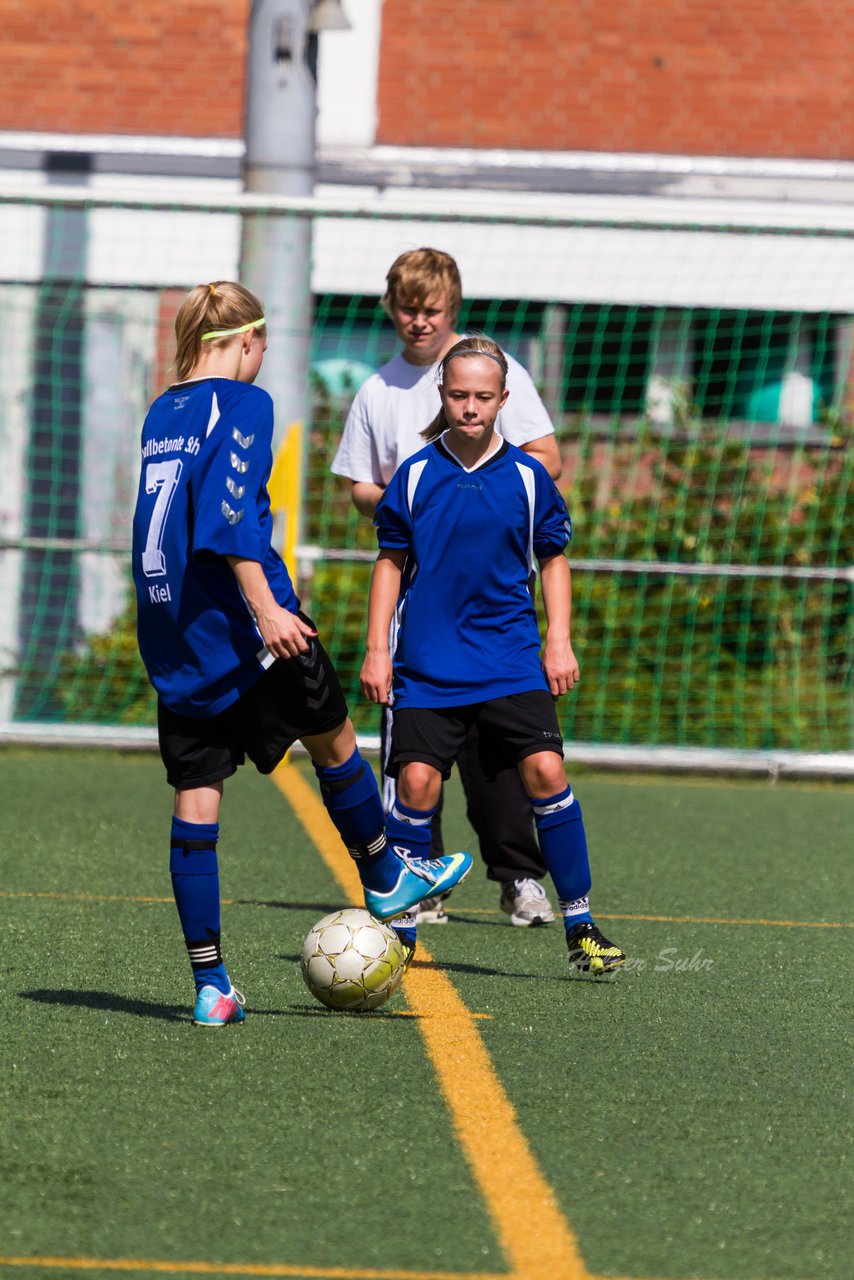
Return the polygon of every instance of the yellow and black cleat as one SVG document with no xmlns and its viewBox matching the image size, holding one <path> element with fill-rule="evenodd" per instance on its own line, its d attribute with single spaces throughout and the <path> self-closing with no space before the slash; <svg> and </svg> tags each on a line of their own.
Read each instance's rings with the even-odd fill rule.
<svg viewBox="0 0 854 1280">
<path fill-rule="evenodd" d="M 403 969 L 404 975 L 409 968 L 415 955 L 417 945 L 408 943 L 401 936 L 399 939 L 404 954 Z"/>
<path fill-rule="evenodd" d="M 583 972 L 588 972 L 595 976 L 601 976 L 622 967 L 625 963 L 626 957 L 623 951 L 604 937 L 596 925 L 588 921 L 582 921 L 575 925 L 567 934 L 567 941 L 570 963 Z"/>
</svg>

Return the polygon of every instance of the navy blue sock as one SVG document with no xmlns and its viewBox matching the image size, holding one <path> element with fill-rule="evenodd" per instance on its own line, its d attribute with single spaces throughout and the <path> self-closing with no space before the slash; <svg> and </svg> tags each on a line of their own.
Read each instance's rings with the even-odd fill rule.
<svg viewBox="0 0 854 1280">
<path fill-rule="evenodd" d="M 531 799 L 538 839 L 543 856 L 558 894 L 560 908 L 567 931 L 579 922 L 591 920 L 588 895 L 591 885 L 591 879 L 586 838 L 580 806 L 568 785 L 564 791 L 545 799 Z"/>
<path fill-rule="evenodd" d="M 429 859 L 432 840 L 432 820 L 437 807 L 427 810 L 419 810 L 405 805 L 397 796 L 386 819 L 386 834 L 389 844 L 398 856 L 404 856 Z"/>
<path fill-rule="evenodd" d="M 387 846 L 384 813 L 377 783 L 372 769 L 364 762 L 357 747 L 348 761 L 339 766 L 314 766 L 323 801 L 330 818 L 355 861 L 362 883 L 373 890 L 386 891 L 396 884 L 400 870 L 399 861 Z"/>
<path fill-rule="evenodd" d="M 432 822 L 440 806 L 423 811 L 407 806 L 396 797 L 387 819 L 387 835 L 391 846 L 397 854 L 405 852 L 409 856 L 429 859 L 434 851 Z M 413 948 L 417 946 L 417 908 L 392 922 L 392 927 L 404 943 Z"/>
<path fill-rule="evenodd" d="M 401 859 L 405 857 L 429 858 L 431 845 L 431 823 L 434 810 L 422 811 L 410 808 L 396 798 L 391 809 L 385 820 L 385 833 L 387 841 L 385 858 L 367 863 L 361 880 L 366 887 L 379 892 L 387 892 L 396 885 L 401 871 Z"/>
<path fill-rule="evenodd" d="M 228 994 L 231 986 L 222 960 L 220 934 L 220 889 L 216 846 L 219 828 L 218 824 L 194 824 L 172 817 L 170 867 L 173 890 L 197 991 L 206 985 L 211 985 Z"/>
</svg>

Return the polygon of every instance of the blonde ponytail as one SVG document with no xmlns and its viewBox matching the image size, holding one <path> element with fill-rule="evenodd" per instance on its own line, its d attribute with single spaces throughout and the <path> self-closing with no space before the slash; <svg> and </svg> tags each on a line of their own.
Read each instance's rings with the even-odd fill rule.
<svg viewBox="0 0 854 1280">
<path fill-rule="evenodd" d="M 228 281 L 216 281 L 195 286 L 187 295 L 175 319 L 176 351 L 176 365 L 178 380 L 186 379 L 198 362 L 204 335 L 226 330 L 224 337 L 215 337 L 211 345 L 230 340 L 233 333 L 263 320 L 264 309 L 260 300 L 240 283 Z"/>
</svg>

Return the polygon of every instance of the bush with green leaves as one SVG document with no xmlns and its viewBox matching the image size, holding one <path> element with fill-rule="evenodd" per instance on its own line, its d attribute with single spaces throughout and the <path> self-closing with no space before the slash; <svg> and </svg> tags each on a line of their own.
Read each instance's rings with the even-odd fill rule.
<svg viewBox="0 0 854 1280">
<path fill-rule="evenodd" d="M 854 591 L 851 581 L 780 576 L 778 569 L 843 568 L 851 562 L 853 449 L 850 429 L 839 423 L 822 448 L 765 449 L 728 433 L 722 424 L 692 424 L 678 437 L 655 437 L 642 427 L 635 435 L 597 441 L 588 431 L 565 443 L 574 460 L 564 481 L 575 530 L 575 557 L 688 566 L 678 573 L 574 570 L 573 639 L 583 676 L 577 690 L 558 704 L 565 735 L 581 741 L 812 750 L 850 749 L 854 735 L 851 655 L 854 650 Z M 88 637 L 80 652 L 63 657 L 59 687 L 68 720 L 126 723 L 154 723 L 154 700 L 137 655 L 132 604 L 107 635 Z M 371 563 L 320 558 L 301 591 L 338 669 L 358 728 L 376 733 L 376 709 L 362 701 L 359 688 Z M 373 528 L 351 507 L 349 485 L 329 473 L 345 407 L 319 392 L 305 453 L 302 542 L 326 548 L 374 548 Z M 770 576 L 740 575 L 737 566 L 767 567 Z M 704 566 L 736 566 L 732 575 L 700 572 Z"/>
</svg>

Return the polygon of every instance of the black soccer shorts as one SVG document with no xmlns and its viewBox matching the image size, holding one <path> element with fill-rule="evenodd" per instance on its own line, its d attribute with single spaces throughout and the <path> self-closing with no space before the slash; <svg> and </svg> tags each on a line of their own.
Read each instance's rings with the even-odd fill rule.
<svg viewBox="0 0 854 1280">
<path fill-rule="evenodd" d="M 347 703 L 331 660 L 318 639 L 309 637 L 309 651 L 297 657 L 276 659 L 255 684 L 233 704 L 217 715 L 201 719 L 180 716 L 158 702 L 158 728 L 160 751 L 170 785 L 181 790 L 211 785 L 232 775 L 248 756 L 261 774 L 271 773 L 292 744 L 305 736 L 324 734 L 340 726 L 348 715 Z"/>
<path fill-rule="evenodd" d="M 394 708 L 391 749 L 387 769 L 390 776 L 397 777 L 402 764 L 416 760 L 432 765 L 447 779 L 469 729 L 477 725 L 485 771 L 507 766 L 508 762 L 516 763 L 528 756 L 547 749 L 563 755 L 563 742 L 552 697 L 546 690 L 533 690 L 460 707 L 442 708 Z"/>
</svg>

